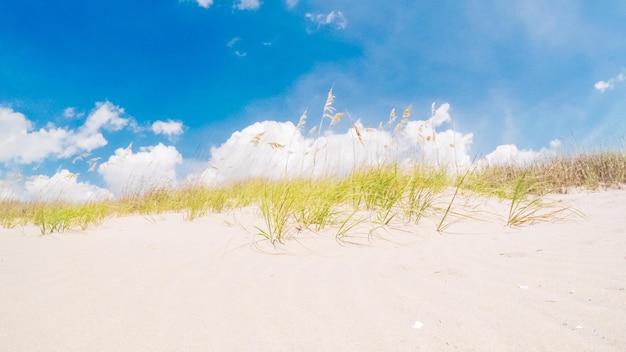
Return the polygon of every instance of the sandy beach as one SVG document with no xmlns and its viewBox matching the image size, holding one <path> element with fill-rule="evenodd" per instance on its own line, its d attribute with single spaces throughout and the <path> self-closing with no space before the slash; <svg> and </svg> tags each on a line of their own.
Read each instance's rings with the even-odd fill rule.
<svg viewBox="0 0 626 352">
<path fill-rule="evenodd" d="M 495 219 L 485 221 L 466 219 L 451 226 L 440 235 L 427 218 L 418 225 L 394 226 L 372 230 L 372 224 L 364 223 L 355 228 L 343 244 L 335 240 L 333 228 L 316 233 L 305 230 L 276 249 L 256 235 L 263 221 L 252 208 L 185 221 L 181 213 L 106 219 L 102 225 L 80 232 L 40 236 L 37 227 L 0 229 L 0 350 L 5 351 L 626 351 L 626 190 L 613 190 L 552 196 L 585 215 L 516 228 Z M 505 204 L 485 199 L 484 208 L 506 211 Z"/>
</svg>

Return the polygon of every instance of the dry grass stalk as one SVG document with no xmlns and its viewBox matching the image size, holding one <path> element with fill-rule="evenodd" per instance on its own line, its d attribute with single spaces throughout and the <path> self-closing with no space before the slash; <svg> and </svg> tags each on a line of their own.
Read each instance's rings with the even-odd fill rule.
<svg viewBox="0 0 626 352">
<path fill-rule="evenodd" d="M 299 132 L 302 133 L 304 126 L 306 123 L 307 113 L 306 109 L 300 117 L 298 123 L 296 127 Z"/>
<path fill-rule="evenodd" d="M 364 142 L 363 141 L 362 136 L 357 126 L 353 121 L 352 123 L 353 125 L 357 136 L 360 143 L 364 146 Z"/>
<path fill-rule="evenodd" d="M 252 142 L 254 146 L 258 146 L 260 141 L 262 137 L 265 133 L 266 132 L 261 132 L 256 135 L 255 135 L 251 141 L 251 144 Z"/>
<path fill-rule="evenodd" d="M 285 147 L 284 145 L 276 142 L 268 142 L 268 146 L 269 144 L 272 148 L 273 149 L 280 149 Z"/>
</svg>

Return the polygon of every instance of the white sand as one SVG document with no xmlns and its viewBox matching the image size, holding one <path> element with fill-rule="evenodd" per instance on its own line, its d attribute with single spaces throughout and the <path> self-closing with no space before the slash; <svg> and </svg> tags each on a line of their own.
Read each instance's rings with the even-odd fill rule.
<svg viewBox="0 0 626 352">
<path fill-rule="evenodd" d="M 350 239 L 367 245 L 339 245 L 330 230 L 318 235 L 304 232 L 277 251 L 265 242 L 253 247 L 254 226 L 263 222 L 248 210 L 230 214 L 213 215 L 188 223 L 179 215 L 110 219 L 100 226 L 80 233 L 39 236 L 36 228 L 0 229 L 0 350 L 5 351 L 626 351 L 626 190 L 561 196 L 569 205 L 583 212 L 588 218 L 573 218 L 557 223 L 543 223 L 520 228 L 509 228 L 495 221 L 486 222 L 467 220 L 453 225 L 441 236 L 427 219 L 418 225 L 377 231 L 382 238 L 363 239 L 371 225 L 363 224 Z M 506 211 L 506 206 L 491 200 L 483 206 Z"/>
</svg>

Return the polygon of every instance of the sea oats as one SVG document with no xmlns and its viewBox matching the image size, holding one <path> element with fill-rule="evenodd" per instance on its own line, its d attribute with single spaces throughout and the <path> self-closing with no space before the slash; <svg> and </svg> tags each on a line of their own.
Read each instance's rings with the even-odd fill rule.
<svg viewBox="0 0 626 352">
<path fill-rule="evenodd" d="M 357 136 L 361 144 L 361 145 L 365 146 L 364 145 L 363 141 L 362 136 L 356 124 L 353 121 L 353 125 Z"/>
<path fill-rule="evenodd" d="M 335 125 L 335 124 L 339 123 L 343 115 L 343 113 L 336 113 L 335 115 L 331 117 L 331 125 Z"/>
<path fill-rule="evenodd" d="M 296 126 L 299 132 L 302 133 L 305 123 L 306 125 L 307 111 L 305 110 L 299 119 L 297 126 Z"/>
<path fill-rule="evenodd" d="M 332 107 L 332 103 L 334 102 L 335 97 L 332 93 L 332 89 L 330 89 L 328 93 L 327 99 L 325 105 L 324 104 L 323 116 L 333 120 L 334 113 L 336 109 Z"/>
<path fill-rule="evenodd" d="M 80 155 L 74 158 L 71 162 L 73 164 L 74 164 L 78 161 L 83 160 L 85 158 L 90 156 L 92 154 L 86 153 L 81 155 Z"/>
<path fill-rule="evenodd" d="M 256 135 L 255 135 L 251 141 L 251 142 L 254 146 L 258 146 L 260 140 L 265 133 L 266 132 L 261 132 Z"/>
<path fill-rule="evenodd" d="M 101 158 L 100 157 L 96 157 L 89 160 L 87 162 L 90 166 L 88 170 L 88 172 L 92 172 L 96 170 L 95 169 L 98 163 Z"/>
<path fill-rule="evenodd" d="M 408 122 L 408 118 L 409 118 L 412 107 L 412 105 L 409 105 L 404 111 L 402 115 L 402 122 L 406 124 Z"/>
<path fill-rule="evenodd" d="M 271 149 L 277 149 L 284 148 L 284 145 L 276 142 L 269 142 L 268 145 L 269 145 L 273 148 Z"/>
<path fill-rule="evenodd" d="M 398 123 L 394 129 L 394 132 L 397 133 L 401 132 L 404 128 L 407 125 L 410 114 L 411 108 L 413 106 L 409 105 L 403 112 L 401 121 Z"/>
<path fill-rule="evenodd" d="M 396 119 L 397 117 L 395 112 L 395 108 L 393 108 L 390 113 L 390 116 L 387 125 L 391 125 Z"/>
</svg>

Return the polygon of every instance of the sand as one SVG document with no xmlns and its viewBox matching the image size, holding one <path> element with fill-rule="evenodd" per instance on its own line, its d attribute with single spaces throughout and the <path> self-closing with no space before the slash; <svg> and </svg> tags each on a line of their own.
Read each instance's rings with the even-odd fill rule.
<svg viewBox="0 0 626 352">
<path fill-rule="evenodd" d="M 178 214 L 107 219 L 102 225 L 82 232 L 39 236 L 37 228 L 0 229 L 0 350 L 5 351 L 626 351 L 626 190 L 614 190 L 590 193 L 583 192 L 552 197 L 584 213 L 585 218 L 574 216 L 556 223 L 543 223 L 517 228 L 506 227 L 497 215 L 486 221 L 464 219 L 438 234 L 427 218 L 418 225 L 396 226 L 372 231 L 372 223 L 363 223 L 345 240 L 361 244 L 337 243 L 331 228 L 319 234 L 305 231 L 276 249 L 256 236 L 254 226 L 264 225 L 253 209 L 211 215 L 189 222 Z M 495 200 L 485 200 L 482 208 L 506 212 L 506 205 Z"/>
</svg>

